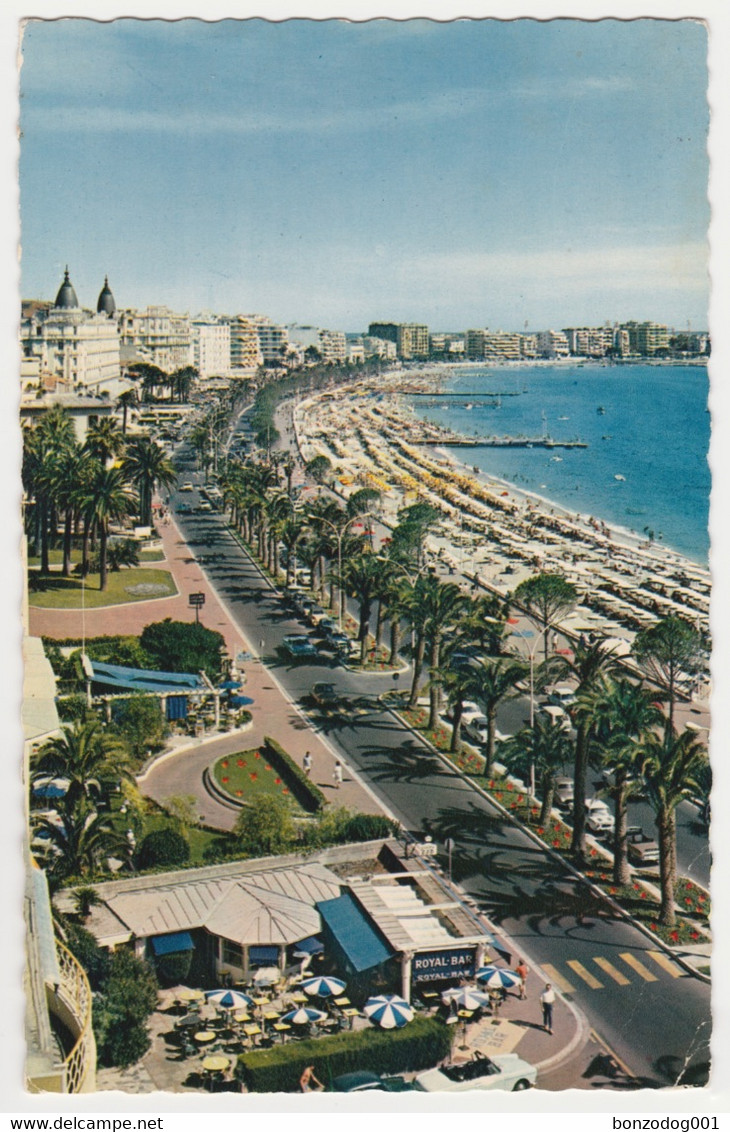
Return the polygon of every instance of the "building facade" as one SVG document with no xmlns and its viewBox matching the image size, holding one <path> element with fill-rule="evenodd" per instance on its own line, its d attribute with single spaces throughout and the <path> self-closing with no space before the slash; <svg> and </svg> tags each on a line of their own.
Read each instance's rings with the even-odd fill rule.
<svg viewBox="0 0 730 1132">
<path fill-rule="evenodd" d="M 230 332 L 230 359 L 232 371 L 255 371 L 264 361 L 256 326 L 250 319 L 242 315 L 236 315 L 229 320 Z"/>
<path fill-rule="evenodd" d="M 563 331 L 545 330 L 537 333 L 537 344 L 539 357 L 552 359 L 560 357 L 567 357 L 570 353 L 568 339 Z"/>
<path fill-rule="evenodd" d="M 119 316 L 119 328 L 123 360 L 131 365 L 134 361 L 151 363 L 168 374 L 193 363 L 191 328 L 188 316 L 175 313 L 165 306 L 148 306 L 145 311 L 125 310 Z"/>
<path fill-rule="evenodd" d="M 213 377 L 228 377 L 231 369 L 231 328 L 227 323 L 205 318 L 195 318 L 191 322 L 193 354 L 193 364 L 198 371 L 201 381 Z"/>
</svg>

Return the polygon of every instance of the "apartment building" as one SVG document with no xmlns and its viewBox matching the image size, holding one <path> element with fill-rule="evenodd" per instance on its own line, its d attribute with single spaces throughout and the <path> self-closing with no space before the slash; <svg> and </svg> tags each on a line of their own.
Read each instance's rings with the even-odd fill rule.
<svg viewBox="0 0 730 1132">
<path fill-rule="evenodd" d="M 570 353 L 568 339 L 562 331 L 546 330 L 537 333 L 537 343 L 539 356 L 547 358 L 567 357 Z"/>
<path fill-rule="evenodd" d="M 164 305 L 152 305 L 142 311 L 131 309 L 122 311 L 118 318 L 122 358 L 126 364 L 143 361 L 156 366 L 168 374 L 193 363 L 191 324 L 188 316 L 177 314 Z"/>
<path fill-rule="evenodd" d="M 264 362 L 256 326 L 248 317 L 241 315 L 236 315 L 227 320 L 230 328 L 230 355 L 231 369 L 234 373 L 238 371 L 254 372 Z"/>
<path fill-rule="evenodd" d="M 368 336 L 389 341 L 396 343 L 397 357 L 402 360 L 419 360 L 428 358 L 430 349 L 430 338 L 428 326 L 414 323 L 382 323 L 370 323 L 368 330 Z"/>
<path fill-rule="evenodd" d="M 191 322 L 193 351 L 193 363 L 199 374 L 202 380 L 213 377 L 228 377 L 231 369 L 231 330 L 229 324 L 204 316 L 199 316 Z"/>
</svg>

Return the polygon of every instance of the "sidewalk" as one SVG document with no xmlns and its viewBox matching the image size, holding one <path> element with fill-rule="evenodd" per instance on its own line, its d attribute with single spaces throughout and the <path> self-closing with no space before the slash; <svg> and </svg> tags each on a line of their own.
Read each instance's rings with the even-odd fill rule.
<svg viewBox="0 0 730 1132">
<path fill-rule="evenodd" d="M 202 591 L 207 599 L 200 615 L 200 623 L 223 634 L 229 655 L 234 659 L 243 651 L 252 655 L 252 659 L 237 666 L 245 680 L 245 694 L 252 698 L 253 727 L 243 733 L 216 734 L 196 743 L 193 739 L 177 755 L 158 762 L 144 774 L 145 791 L 158 801 L 175 794 L 195 794 L 204 821 L 223 829 L 232 829 L 236 813 L 209 796 L 202 782 L 203 769 L 220 756 L 260 745 L 266 735 L 275 739 L 300 766 L 307 749 L 313 757 L 312 780 L 332 803 L 360 812 L 383 813 L 383 808 L 346 767 L 342 784 L 336 789 L 333 773 L 335 756 L 331 748 L 316 734 L 308 720 L 286 696 L 274 676 L 256 655 L 257 643 L 249 641 L 230 616 L 172 519 L 169 525 L 159 525 L 166 560 L 148 565 L 170 571 L 178 588 L 179 596 L 84 611 L 86 637 L 121 634 L 139 634 L 146 625 L 167 618 L 191 622 L 194 614 L 188 604 L 188 594 Z M 59 638 L 81 636 L 81 610 L 50 610 L 30 607 L 30 634 Z"/>
</svg>

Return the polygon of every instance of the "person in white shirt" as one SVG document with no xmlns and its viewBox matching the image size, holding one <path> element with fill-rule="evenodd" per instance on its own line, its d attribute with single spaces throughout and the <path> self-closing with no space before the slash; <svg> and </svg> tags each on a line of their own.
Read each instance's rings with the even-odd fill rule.
<svg viewBox="0 0 730 1132">
<path fill-rule="evenodd" d="M 553 1033 L 552 1024 L 553 1026 L 553 1007 L 555 1000 L 555 993 L 550 983 L 547 983 L 543 992 L 540 997 L 543 1017 L 543 1026 L 546 1031 L 551 1034 Z"/>
</svg>

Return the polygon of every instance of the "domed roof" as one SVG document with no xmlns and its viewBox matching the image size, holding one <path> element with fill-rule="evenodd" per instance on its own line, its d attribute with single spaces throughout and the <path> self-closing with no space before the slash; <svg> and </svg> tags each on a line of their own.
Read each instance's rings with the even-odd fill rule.
<svg viewBox="0 0 730 1132">
<path fill-rule="evenodd" d="M 107 316 L 112 317 L 116 310 L 116 306 L 114 298 L 108 283 L 108 277 L 105 276 L 104 285 L 99 295 L 97 303 L 97 312 L 106 314 Z"/>
<path fill-rule="evenodd" d="M 69 272 L 67 266 L 65 270 L 64 280 L 58 292 L 55 302 L 55 308 L 72 309 L 79 309 L 79 304 L 74 288 L 69 279 Z"/>
</svg>

